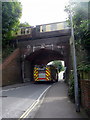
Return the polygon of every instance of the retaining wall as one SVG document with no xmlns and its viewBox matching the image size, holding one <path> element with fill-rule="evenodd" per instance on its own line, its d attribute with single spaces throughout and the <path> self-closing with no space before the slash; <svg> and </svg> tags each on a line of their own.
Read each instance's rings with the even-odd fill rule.
<svg viewBox="0 0 90 120">
<path fill-rule="evenodd" d="M 80 87 L 81 85 L 81 103 L 84 108 L 87 112 L 90 117 L 90 80 L 81 80 L 80 84 L 81 83 Z"/>
<path fill-rule="evenodd" d="M 6 59 L 0 67 L 1 70 L 2 68 L 2 83 L 1 81 L 2 85 L 3 86 L 9 85 L 22 82 L 21 73 L 21 65 L 20 56 L 20 52 L 19 48 L 17 49 L 7 58 Z"/>
</svg>

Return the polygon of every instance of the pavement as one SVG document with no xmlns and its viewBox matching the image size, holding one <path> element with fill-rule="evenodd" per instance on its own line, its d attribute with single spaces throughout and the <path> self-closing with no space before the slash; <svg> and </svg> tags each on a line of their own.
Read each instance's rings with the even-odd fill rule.
<svg viewBox="0 0 90 120">
<path fill-rule="evenodd" d="M 60 81 L 52 85 L 50 89 L 47 92 L 44 98 L 42 104 L 33 112 L 35 113 L 34 118 L 82 118 L 80 119 L 84 118 L 88 118 L 84 111 L 81 108 L 81 110 L 78 114 L 75 109 L 75 104 L 71 102 L 69 98 L 68 97 L 68 86 L 63 82 L 65 81 Z"/>
</svg>

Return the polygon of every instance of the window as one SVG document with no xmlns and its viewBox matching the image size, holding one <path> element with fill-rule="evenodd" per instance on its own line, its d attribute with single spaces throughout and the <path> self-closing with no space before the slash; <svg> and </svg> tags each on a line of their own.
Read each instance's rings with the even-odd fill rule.
<svg viewBox="0 0 90 120">
<path fill-rule="evenodd" d="M 42 32 L 46 32 L 46 25 L 42 25 Z"/>
<path fill-rule="evenodd" d="M 21 29 L 21 34 L 25 34 L 25 29 Z"/>
<path fill-rule="evenodd" d="M 46 31 L 51 31 L 51 26 L 50 25 L 46 25 Z"/>
<path fill-rule="evenodd" d="M 29 29 L 27 29 L 27 34 L 29 34 Z"/>
<path fill-rule="evenodd" d="M 57 30 L 57 24 L 51 24 L 51 31 L 53 31 Z"/>
</svg>

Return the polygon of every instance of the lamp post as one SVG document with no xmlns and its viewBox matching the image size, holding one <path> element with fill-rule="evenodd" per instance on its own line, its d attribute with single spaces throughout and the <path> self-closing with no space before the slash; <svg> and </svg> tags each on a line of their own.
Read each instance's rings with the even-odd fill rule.
<svg viewBox="0 0 90 120">
<path fill-rule="evenodd" d="M 71 47 L 72 51 L 73 62 L 74 76 L 74 84 L 75 98 L 76 112 L 80 112 L 80 108 L 79 99 L 78 86 L 78 81 L 77 72 L 77 68 L 76 57 L 75 48 L 74 35 L 73 23 L 71 11 L 71 7 L 69 13 L 70 13 L 70 17 L 71 29 L 71 36 L 72 44 L 71 45 L 72 49 Z"/>
</svg>

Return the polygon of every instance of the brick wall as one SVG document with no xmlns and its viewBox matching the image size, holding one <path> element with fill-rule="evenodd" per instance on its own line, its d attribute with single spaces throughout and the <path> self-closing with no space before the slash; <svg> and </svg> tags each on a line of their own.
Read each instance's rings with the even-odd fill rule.
<svg viewBox="0 0 90 120">
<path fill-rule="evenodd" d="M 2 65 L 2 86 L 8 85 L 12 84 L 19 83 L 22 81 L 21 76 L 21 69 L 20 54 L 20 50 L 18 49 L 16 49 L 4 62 Z"/>
<path fill-rule="evenodd" d="M 82 105 L 90 116 L 90 80 L 82 80 L 80 81 L 81 91 L 81 101 Z"/>
</svg>

